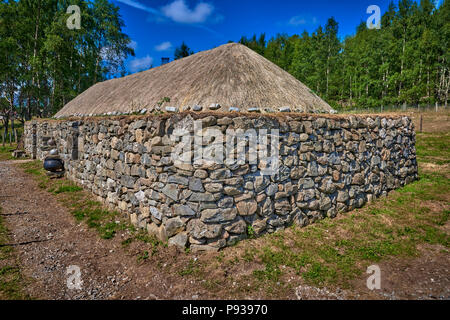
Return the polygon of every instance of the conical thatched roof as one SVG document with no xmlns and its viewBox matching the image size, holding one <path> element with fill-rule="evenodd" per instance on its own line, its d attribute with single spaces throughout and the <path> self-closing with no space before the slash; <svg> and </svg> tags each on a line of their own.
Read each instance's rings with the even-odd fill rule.
<svg viewBox="0 0 450 320">
<path fill-rule="evenodd" d="M 118 79 L 111 80 L 96 84 L 74 99 L 57 113 L 56 117 L 134 112 L 138 112 L 144 109 L 151 111 L 166 97 L 170 98 L 170 102 L 165 102 L 161 107 L 161 111 L 174 111 L 169 106 L 176 107 L 178 111 L 184 110 L 185 106 L 202 106 L 204 111 L 210 111 L 209 107 L 213 104 L 218 104 L 222 107 L 216 111 L 225 112 L 238 109 L 242 112 L 258 109 L 262 112 L 267 111 L 279 112 L 281 107 L 286 111 L 288 106 L 292 112 L 333 112 L 332 108 L 303 84 L 288 73 L 255 52 L 243 45 L 232 43 L 207 51 L 201 52 L 159 67 Z"/>
</svg>

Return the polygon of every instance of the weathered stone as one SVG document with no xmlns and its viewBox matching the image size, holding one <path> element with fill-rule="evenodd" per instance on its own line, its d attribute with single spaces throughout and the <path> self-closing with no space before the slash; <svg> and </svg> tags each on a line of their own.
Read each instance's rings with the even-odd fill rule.
<svg viewBox="0 0 450 320">
<path fill-rule="evenodd" d="M 354 175 L 352 180 L 352 184 L 357 185 L 364 185 L 365 181 L 364 175 L 360 173 L 358 173 Z"/>
<path fill-rule="evenodd" d="M 331 208 L 332 203 L 330 198 L 326 196 L 325 196 L 321 198 L 319 202 L 319 209 L 323 211 L 326 211 Z"/>
<path fill-rule="evenodd" d="M 213 180 L 222 180 L 230 178 L 232 175 L 231 171 L 229 169 L 225 169 L 224 168 L 216 170 L 212 172 L 211 171 L 210 178 Z"/>
<path fill-rule="evenodd" d="M 339 191 L 337 197 L 337 201 L 340 202 L 347 202 L 345 201 L 349 200 L 349 196 L 347 192 L 343 191 Z"/>
<path fill-rule="evenodd" d="M 226 186 L 224 189 L 224 193 L 229 196 L 233 196 L 240 195 L 243 191 L 242 189 L 230 186 Z"/>
<path fill-rule="evenodd" d="M 135 193 L 135 197 L 136 197 L 138 201 L 143 202 L 145 199 L 145 193 L 142 191 L 138 191 L 140 192 Z"/>
<path fill-rule="evenodd" d="M 302 189 L 310 189 L 314 188 L 315 184 L 313 179 L 309 178 L 304 178 L 299 180 L 299 188 Z"/>
<path fill-rule="evenodd" d="M 178 233 L 184 229 L 184 224 L 182 220 L 178 217 L 169 219 L 165 222 L 165 226 L 167 235 L 169 238 Z"/>
<path fill-rule="evenodd" d="M 201 214 L 201 221 L 208 223 L 219 223 L 224 222 L 231 221 L 235 219 L 237 214 L 237 210 L 234 208 L 230 208 L 228 209 L 211 209 L 203 210 Z"/>
<path fill-rule="evenodd" d="M 225 227 L 225 230 L 228 232 L 235 234 L 241 234 L 247 232 L 247 225 L 243 219 L 238 219 L 238 220 Z"/>
<path fill-rule="evenodd" d="M 202 183 L 201 179 L 197 178 L 191 178 L 193 177 L 189 178 L 189 189 L 195 192 L 204 192 L 205 190 Z"/>
<path fill-rule="evenodd" d="M 319 175 L 318 167 L 316 162 L 314 161 L 312 161 L 312 162 L 308 164 L 307 175 L 311 177 L 315 177 Z"/>
<path fill-rule="evenodd" d="M 255 179 L 254 183 L 255 191 L 256 192 L 258 193 L 264 190 L 270 183 L 270 179 L 266 176 L 256 176 Z"/>
<path fill-rule="evenodd" d="M 178 195 L 179 193 L 178 186 L 174 184 L 168 184 L 162 189 L 162 193 L 169 197 L 170 198 L 175 201 L 178 201 Z"/>
<path fill-rule="evenodd" d="M 162 220 L 162 215 L 160 211 L 155 207 L 150 207 L 150 212 L 152 216 L 158 220 Z"/>
<path fill-rule="evenodd" d="M 211 110 L 217 110 L 221 108 L 220 104 L 214 103 L 210 105 L 209 108 Z"/>
<path fill-rule="evenodd" d="M 204 179 L 208 177 L 208 174 L 206 170 L 203 170 L 199 169 L 194 172 L 194 177 L 201 179 Z"/>
<path fill-rule="evenodd" d="M 219 249 L 220 248 L 208 245 L 200 245 L 194 244 L 190 246 L 190 250 L 192 253 L 207 252 L 217 252 Z"/>
<path fill-rule="evenodd" d="M 205 184 L 205 186 L 204 187 L 207 192 L 214 193 L 221 192 L 223 189 L 223 185 L 219 183 L 208 183 L 210 184 Z"/>
<path fill-rule="evenodd" d="M 128 188 L 134 188 L 134 185 L 136 181 L 136 178 L 129 176 L 123 175 L 121 178 L 121 184 Z"/>
<path fill-rule="evenodd" d="M 218 206 L 221 208 L 232 208 L 234 205 L 234 199 L 231 197 L 225 197 L 218 202 Z"/>
<path fill-rule="evenodd" d="M 178 108 L 176 107 L 167 106 L 166 108 L 165 106 L 165 110 L 170 113 L 174 113 L 178 112 Z"/>
<path fill-rule="evenodd" d="M 309 135 L 305 133 L 301 133 L 303 134 L 300 134 L 299 139 L 299 141 L 304 142 L 308 141 L 309 139 Z"/>
<path fill-rule="evenodd" d="M 272 184 L 267 187 L 265 191 L 267 196 L 269 196 L 270 197 L 275 195 L 275 194 L 278 190 L 278 185 L 272 183 Z"/>
<path fill-rule="evenodd" d="M 245 216 L 247 216 L 255 214 L 257 210 L 258 206 L 256 201 L 254 200 L 251 200 L 247 201 L 242 201 L 236 204 L 236 207 L 240 215 Z"/>
<path fill-rule="evenodd" d="M 168 240 L 168 246 L 174 246 L 183 251 L 185 250 L 188 239 L 188 235 L 185 233 L 180 233 L 176 235 Z"/>
<path fill-rule="evenodd" d="M 209 239 L 213 239 L 218 237 L 222 232 L 222 225 L 215 224 L 213 225 L 206 224 L 199 220 L 193 220 L 188 223 L 188 227 L 187 231 L 191 233 L 195 239 L 200 239 L 204 238 Z"/>
<path fill-rule="evenodd" d="M 189 197 L 189 201 L 194 202 L 210 202 L 215 201 L 215 200 L 214 196 L 210 193 L 191 193 L 193 194 Z"/>
<path fill-rule="evenodd" d="M 175 205 L 174 207 L 174 211 L 175 215 L 182 216 L 195 216 L 196 214 L 194 210 L 190 207 L 186 205 Z"/>
</svg>

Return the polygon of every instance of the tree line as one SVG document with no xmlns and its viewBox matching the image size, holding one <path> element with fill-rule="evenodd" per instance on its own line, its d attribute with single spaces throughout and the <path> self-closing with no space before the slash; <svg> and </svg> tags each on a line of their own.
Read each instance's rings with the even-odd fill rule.
<svg viewBox="0 0 450 320">
<path fill-rule="evenodd" d="M 77 0 L 73 1 L 61 0 L 0 0 L 0 113 L 6 132 L 10 119 L 15 118 L 24 121 L 34 116 L 45 117 L 52 115 L 73 98 L 98 82 L 114 77 L 125 75 L 124 61 L 130 55 L 134 56 L 134 52 L 130 45 L 131 39 L 122 31 L 124 23 L 119 13 L 119 8 L 107 0 Z M 66 11 L 70 5 L 77 5 L 80 9 L 80 29 L 68 29 L 67 21 L 74 13 Z"/>
<path fill-rule="evenodd" d="M 395 105 L 429 105 L 437 103 L 447 106 L 450 81 L 449 61 L 450 19 L 450 0 L 445 0 L 438 8 L 432 0 L 421 0 L 420 4 L 412 0 L 400 0 L 397 7 L 392 2 L 381 20 L 381 29 L 368 29 L 365 22 L 361 22 L 354 35 L 348 36 L 342 40 L 338 38 L 338 24 L 333 17 L 329 19 L 324 27 L 320 26 L 311 34 L 305 31 L 300 35 L 292 35 L 280 34 L 267 41 L 265 33 L 251 38 L 242 37 L 239 42 L 254 50 L 290 73 L 335 107 L 339 108 L 376 107 Z"/>
</svg>

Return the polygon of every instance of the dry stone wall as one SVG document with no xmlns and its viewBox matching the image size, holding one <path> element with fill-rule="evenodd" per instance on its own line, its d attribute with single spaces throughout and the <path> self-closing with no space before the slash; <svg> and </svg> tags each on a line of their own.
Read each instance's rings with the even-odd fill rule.
<svg viewBox="0 0 450 320">
<path fill-rule="evenodd" d="M 37 158 L 44 159 L 49 149 L 42 146 L 50 138 L 55 139 L 69 178 L 91 191 L 107 204 L 128 214 L 133 224 L 180 248 L 189 247 L 194 251 L 217 250 L 248 237 L 249 233 L 258 236 L 267 232 L 271 233 L 295 223 L 303 227 L 325 217 L 334 217 L 339 213 L 352 210 L 418 178 L 415 148 L 415 134 L 412 121 L 407 116 L 340 116 L 292 115 L 279 117 L 240 115 L 236 116 L 177 114 L 170 116 L 103 118 L 95 118 L 72 120 L 52 120 L 35 122 L 37 138 Z M 253 164 L 174 164 L 171 155 L 177 142 L 170 138 L 175 129 L 182 127 L 194 135 L 193 117 L 201 121 L 203 129 L 213 128 L 225 133 L 227 129 L 279 129 L 279 170 L 274 176 L 264 176 L 261 172 L 261 163 Z M 33 122 L 27 122 L 25 130 L 26 151 L 31 154 L 33 150 Z M 247 147 L 247 152 L 255 152 Z"/>
</svg>

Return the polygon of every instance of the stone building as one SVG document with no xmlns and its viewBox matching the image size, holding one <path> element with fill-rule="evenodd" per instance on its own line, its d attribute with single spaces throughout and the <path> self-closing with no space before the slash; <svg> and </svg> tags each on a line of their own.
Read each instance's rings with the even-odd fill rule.
<svg viewBox="0 0 450 320">
<path fill-rule="evenodd" d="M 257 236 L 282 229 L 294 223 L 301 226 L 357 208 L 374 199 L 415 180 L 417 176 L 414 127 L 410 118 L 400 115 L 330 115 L 332 108 L 303 85 L 278 67 L 241 45 L 231 44 L 200 53 L 142 73 L 97 84 L 69 103 L 56 115 L 57 119 L 28 122 L 25 129 L 27 153 L 35 151 L 41 160 L 47 154 L 42 142 L 51 136 L 57 142 L 59 153 L 64 159 L 67 177 L 94 193 L 106 204 L 127 214 L 134 225 L 180 248 L 190 247 L 194 251 L 217 250 L 248 237 L 249 232 Z M 197 141 L 203 156 L 207 153 L 214 158 L 196 158 L 196 152 L 186 148 L 180 151 L 180 141 Z M 217 161 L 217 155 L 223 153 L 234 154 L 233 161 Z M 230 132 L 243 132 L 242 140 L 234 136 L 231 149 L 227 138 Z M 277 169 L 270 173 L 265 170 L 275 162 Z M 269 159 L 262 156 L 266 147 L 270 155 Z M 174 154 L 183 155 L 183 161 L 178 161 Z M 258 144 L 251 144 L 254 136 L 258 137 Z M 38 138 L 33 141 L 33 130 Z"/>
</svg>

